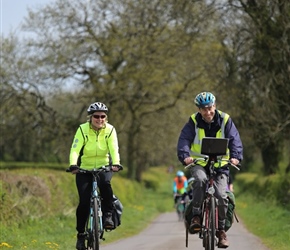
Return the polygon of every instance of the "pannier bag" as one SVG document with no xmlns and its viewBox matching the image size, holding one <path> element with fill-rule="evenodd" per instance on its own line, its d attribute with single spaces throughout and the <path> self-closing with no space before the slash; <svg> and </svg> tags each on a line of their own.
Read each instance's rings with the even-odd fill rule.
<svg viewBox="0 0 290 250">
<path fill-rule="evenodd" d="M 114 228 L 112 229 L 114 229 L 120 225 L 121 225 L 121 218 L 123 210 L 123 206 L 121 202 L 118 198 L 117 196 L 113 195 L 113 210 L 112 217 L 114 224 Z"/>
<path fill-rule="evenodd" d="M 192 208 L 193 208 L 193 204 L 192 200 L 186 205 L 184 215 L 184 220 L 185 226 L 188 230 L 189 228 L 189 227 L 191 223 L 191 221 L 193 217 Z"/>
<path fill-rule="evenodd" d="M 233 193 L 229 191 L 227 191 L 228 198 L 229 202 L 228 203 L 228 207 L 226 217 L 225 227 L 225 231 L 228 231 L 232 225 L 234 219 L 235 211 L 235 198 Z M 189 228 L 191 221 L 193 217 L 192 209 L 193 207 L 192 201 L 190 201 L 186 207 L 185 210 L 185 220 L 184 220 L 186 229 L 187 228 Z M 236 219 L 238 223 L 238 220 L 236 216 L 235 216 Z"/>
<path fill-rule="evenodd" d="M 235 197 L 233 193 L 229 191 L 227 191 L 228 199 L 228 207 L 226 217 L 225 227 L 225 231 L 228 231 L 232 225 L 234 220 L 235 211 Z M 238 223 L 237 216 L 236 218 L 236 219 Z"/>
</svg>

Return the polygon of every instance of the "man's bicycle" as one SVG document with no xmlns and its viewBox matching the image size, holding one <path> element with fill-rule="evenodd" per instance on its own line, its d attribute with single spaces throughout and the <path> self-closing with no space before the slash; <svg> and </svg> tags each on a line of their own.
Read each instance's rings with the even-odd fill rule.
<svg viewBox="0 0 290 250">
<path fill-rule="evenodd" d="M 87 250 L 100 250 L 100 240 L 105 240 L 103 236 L 105 231 L 103 224 L 103 216 L 101 206 L 101 198 L 98 187 L 98 175 L 102 172 L 107 172 L 112 171 L 111 166 L 103 166 L 103 167 L 96 169 L 91 170 L 79 169 L 77 174 L 92 174 L 93 178 L 92 185 L 92 190 L 90 204 L 90 211 L 88 219 L 86 224 L 85 231 L 85 244 Z M 121 170 L 124 168 L 120 165 L 118 165 L 119 169 Z M 71 172 L 71 170 L 67 168 L 66 172 Z"/>
<path fill-rule="evenodd" d="M 206 166 L 208 170 L 208 179 L 205 198 L 202 207 L 201 218 L 202 226 L 199 232 L 199 238 L 203 240 L 203 247 L 207 250 L 214 250 L 216 245 L 216 233 L 218 229 L 218 217 L 217 198 L 213 195 L 215 194 L 214 183 L 215 169 L 214 164 L 222 161 L 226 161 L 229 165 L 234 167 L 239 170 L 240 170 L 237 166 L 233 165 L 228 159 L 224 159 L 217 156 L 221 156 L 226 155 L 228 140 L 223 138 L 206 138 L 208 137 L 202 139 L 202 148 L 201 153 L 204 157 L 194 159 L 194 162 L 186 166 L 185 169 L 188 169 L 202 162 L 202 163 L 206 162 Z M 186 226 L 186 247 L 188 247 L 188 238 L 189 230 L 188 226 Z"/>
</svg>

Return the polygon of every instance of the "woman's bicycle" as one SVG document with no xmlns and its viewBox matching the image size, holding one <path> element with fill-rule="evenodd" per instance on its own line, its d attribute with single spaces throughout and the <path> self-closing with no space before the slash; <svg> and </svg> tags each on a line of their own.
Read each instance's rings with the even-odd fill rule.
<svg viewBox="0 0 290 250">
<path fill-rule="evenodd" d="M 103 216 L 101 206 L 101 198 L 98 187 L 98 175 L 102 172 L 107 172 L 112 171 L 111 166 L 103 166 L 103 167 L 96 169 L 91 170 L 79 169 L 77 174 L 92 174 L 93 178 L 92 185 L 92 190 L 90 204 L 90 211 L 88 219 L 86 224 L 85 231 L 85 244 L 87 250 L 100 250 L 100 240 L 105 240 L 103 237 L 105 230 L 103 226 Z M 120 165 L 118 165 L 120 170 L 124 168 Z M 66 172 L 71 172 L 71 170 L 67 168 Z"/>
<path fill-rule="evenodd" d="M 213 195 L 215 194 L 214 183 L 215 169 L 214 164 L 221 161 L 226 162 L 231 166 L 235 167 L 236 169 L 240 170 L 237 166 L 233 165 L 228 159 L 224 159 L 217 156 L 221 156 L 226 155 L 227 143 L 227 139 L 221 138 L 203 138 L 203 144 L 201 153 L 204 157 L 194 159 L 194 162 L 186 166 L 185 169 L 188 169 L 202 162 L 202 163 L 206 162 L 206 166 L 208 170 L 208 179 L 205 198 L 202 207 L 201 218 L 202 226 L 199 232 L 199 238 L 203 240 L 203 247 L 207 250 L 214 250 L 216 245 L 216 235 L 218 228 L 218 217 L 217 198 Z M 187 225 L 186 230 L 186 247 L 188 247 L 188 236 L 189 230 Z"/>
</svg>

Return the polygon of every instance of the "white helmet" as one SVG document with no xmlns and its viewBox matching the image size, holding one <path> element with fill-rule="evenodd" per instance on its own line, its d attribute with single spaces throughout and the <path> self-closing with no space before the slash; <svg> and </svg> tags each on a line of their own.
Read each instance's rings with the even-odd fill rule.
<svg viewBox="0 0 290 250">
<path fill-rule="evenodd" d="M 92 114 L 97 111 L 101 111 L 107 113 L 108 111 L 108 109 L 106 105 L 100 102 L 96 102 L 91 104 L 90 105 L 87 110 L 88 115 Z"/>
</svg>

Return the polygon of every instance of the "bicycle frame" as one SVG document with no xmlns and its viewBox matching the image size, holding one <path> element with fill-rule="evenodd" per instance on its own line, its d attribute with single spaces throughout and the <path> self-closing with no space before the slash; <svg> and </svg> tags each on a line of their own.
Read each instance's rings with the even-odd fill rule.
<svg viewBox="0 0 290 250">
<path fill-rule="evenodd" d="M 93 186 L 92 190 L 92 194 L 91 203 L 93 203 L 95 197 L 97 199 L 98 205 L 98 210 L 97 212 L 99 220 L 100 226 L 100 228 L 103 232 L 103 223 L 102 218 L 101 201 L 100 196 L 98 190 L 97 176 L 93 176 L 94 179 L 92 185 Z M 92 210 L 91 208 L 91 212 L 92 214 Z"/>
</svg>

